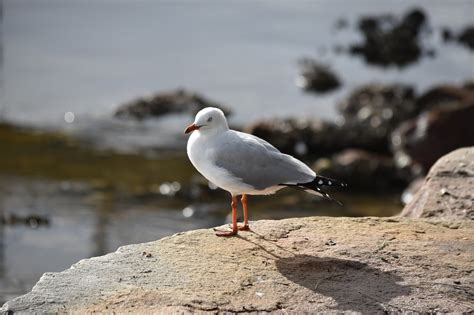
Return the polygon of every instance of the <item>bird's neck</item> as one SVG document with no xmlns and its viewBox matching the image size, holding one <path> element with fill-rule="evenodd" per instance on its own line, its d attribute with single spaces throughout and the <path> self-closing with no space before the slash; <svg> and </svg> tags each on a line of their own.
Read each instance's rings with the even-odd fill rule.
<svg viewBox="0 0 474 315">
<path fill-rule="evenodd" d="M 210 138 L 218 136 L 228 131 L 229 129 L 230 128 L 226 125 L 227 126 L 221 126 L 210 129 L 203 130 L 199 130 L 199 132 L 202 137 L 206 137 Z"/>
</svg>

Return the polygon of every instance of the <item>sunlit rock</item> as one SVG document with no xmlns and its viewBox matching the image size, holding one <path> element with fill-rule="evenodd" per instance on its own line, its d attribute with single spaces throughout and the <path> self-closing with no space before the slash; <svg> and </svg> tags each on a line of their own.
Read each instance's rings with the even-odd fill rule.
<svg viewBox="0 0 474 315">
<path fill-rule="evenodd" d="M 399 218 L 345 218 L 309 217 L 273 221 L 267 220 L 250 223 L 252 232 L 241 232 L 239 237 L 219 238 L 212 229 L 184 232 L 154 242 L 125 246 L 108 255 L 82 260 L 61 273 L 46 273 L 29 293 L 6 303 L 0 311 L 7 314 L 18 313 L 133 313 L 137 314 L 154 313 L 178 314 L 211 313 L 271 313 L 284 314 L 357 312 L 366 314 L 385 313 L 459 313 L 472 311 L 472 297 L 470 290 L 472 283 L 472 250 L 474 221 L 456 221 L 414 220 Z"/>
</svg>

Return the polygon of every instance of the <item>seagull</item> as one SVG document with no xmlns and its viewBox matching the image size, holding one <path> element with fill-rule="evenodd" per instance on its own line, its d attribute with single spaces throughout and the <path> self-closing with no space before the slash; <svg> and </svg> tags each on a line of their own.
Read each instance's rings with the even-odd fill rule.
<svg viewBox="0 0 474 315">
<path fill-rule="evenodd" d="M 217 231 L 216 236 L 229 236 L 236 235 L 239 230 L 249 230 L 248 216 L 247 195 L 268 195 L 286 187 L 296 188 L 322 197 L 341 204 L 321 189 L 322 186 L 333 186 L 346 187 L 347 185 L 340 181 L 318 175 L 310 168 L 298 159 L 283 153 L 266 141 L 253 135 L 233 130 L 229 128 L 226 118 L 222 110 L 212 107 L 208 107 L 201 110 L 196 114 L 194 122 L 185 129 L 185 134 L 191 134 L 187 143 L 187 154 L 194 167 L 208 180 L 217 186 L 229 192 L 232 197 L 232 231 Z M 241 195 L 244 217 L 243 225 L 237 225 L 237 198 Z"/>
</svg>

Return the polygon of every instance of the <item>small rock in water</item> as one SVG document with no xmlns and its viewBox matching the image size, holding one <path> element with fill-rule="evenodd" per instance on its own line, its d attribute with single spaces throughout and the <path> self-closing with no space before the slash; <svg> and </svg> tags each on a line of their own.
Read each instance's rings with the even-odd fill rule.
<svg viewBox="0 0 474 315">
<path fill-rule="evenodd" d="M 147 97 L 142 97 L 122 105 L 115 111 L 115 116 L 121 118 L 131 118 L 141 120 L 148 118 L 157 117 L 172 113 L 187 113 L 194 115 L 200 110 L 206 107 L 216 107 L 222 109 L 226 115 L 230 115 L 230 110 L 218 103 L 210 100 L 196 93 L 181 89 L 179 89 L 174 91 L 158 93 Z"/>
<path fill-rule="evenodd" d="M 458 43 L 463 45 L 469 49 L 474 50 L 474 25 L 470 25 L 472 26 L 468 26 L 461 31 L 456 35 L 455 34 L 451 29 L 447 28 L 446 27 L 442 29 L 442 37 L 445 42 L 452 42 L 456 40 Z"/>
<path fill-rule="evenodd" d="M 367 63 L 382 66 L 396 65 L 400 68 L 417 61 L 423 54 L 434 54 L 434 50 L 430 50 L 426 49 L 422 46 L 421 39 L 422 30 L 427 30 L 427 15 L 420 9 L 413 9 L 401 17 L 391 15 L 369 16 L 360 19 L 358 28 L 364 37 L 364 41 L 360 43 L 356 43 L 351 45 L 349 50 L 351 54 L 363 56 Z"/>
<path fill-rule="evenodd" d="M 315 60 L 308 58 L 304 58 L 299 60 L 299 64 L 302 69 L 301 76 L 297 78 L 296 83 L 297 86 L 305 90 L 320 93 L 327 92 L 335 89 L 340 86 L 340 79 L 330 70 L 328 66 L 320 63 Z"/>
<path fill-rule="evenodd" d="M 474 26 L 470 26 L 466 28 L 459 34 L 458 39 L 458 41 L 466 46 L 472 50 L 474 50 Z"/>
</svg>

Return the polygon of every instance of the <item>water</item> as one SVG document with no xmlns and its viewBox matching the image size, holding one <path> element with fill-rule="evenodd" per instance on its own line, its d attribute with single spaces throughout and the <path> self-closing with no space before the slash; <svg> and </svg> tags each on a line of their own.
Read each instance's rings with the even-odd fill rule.
<svg viewBox="0 0 474 315">
<path fill-rule="evenodd" d="M 183 87 L 197 91 L 230 107 L 235 112 L 230 122 L 241 125 L 266 117 L 309 116 L 336 119 L 334 103 L 355 87 L 370 82 L 403 82 L 413 84 L 421 91 L 434 84 L 449 82 L 456 83 L 473 77 L 473 54 L 458 45 L 443 45 L 436 34 L 427 43 L 439 50 L 438 54 L 403 70 L 394 68 L 384 69 L 368 66 L 360 59 L 331 53 L 332 47 L 359 37 L 354 31 L 335 32 L 335 23 L 338 18 L 347 18 L 352 24 L 360 14 L 381 13 L 401 13 L 416 5 L 426 10 L 435 29 L 446 25 L 456 30 L 473 21 L 473 1 L 305 1 L 295 2 L 235 1 L 223 3 L 216 1 L 41 1 L 3 0 L 0 72 L 0 120 L 34 129 L 20 129 L 0 124 L 0 210 L 4 216 L 20 216 L 37 215 L 48 220 L 48 224 L 17 223 L 0 225 L 0 301 L 28 291 L 44 272 L 63 270 L 78 260 L 112 251 L 121 245 L 152 240 L 181 231 L 218 225 L 228 221 L 229 208 L 227 196 L 217 194 L 201 201 L 164 196 L 156 191 L 162 183 L 176 181 L 185 186 L 196 174 L 183 153 L 185 138 L 181 132 L 191 117 L 177 115 L 141 123 L 115 120 L 111 115 L 120 103 L 152 92 Z M 396 195 L 375 196 L 335 195 L 346 204 L 343 208 L 318 201 L 298 192 L 283 191 L 276 196 L 250 198 L 252 219 L 275 219 L 297 216 L 322 215 L 395 215 L 401 208 Z M 299 72 L 295 61 L 304 56 L 315 57 L 330 64 L 343 80 L 343 88 L 332 93 L 316 96 L 303 93 L 293 84 Z M 69 123 L 64 120 L 67 112 L 74 112 L 74 121 Z"/>
<path fill-rule="evenodd" d="M 71 111 L 76 115 L 75 123 L 83 123 L 82 130 L 87 130 L 92 125 L 103 125 L 120 103 L 152 92 L 183 87 L 198 91 L 234 109 L 233 121 L 240 124 L 247 123 L 263 117 L 286 116 L 317 116 L 331 119 L 335 117 L 334 103 L 355 87 L 368 82 L 404 82 L 414 84 L 420 91 L 436 83 L 459 82 L 473 77 L 474 56 L 468 50 L 457 45 L 440 46 L 441 40 L 436 32 L 428 41 L 429 46 L 439 48 L 436 58 L 427 58 L 407 69 L 368 67 L 361 59 L 331 53 L 333 46 L 357 39 L 360 35 L 351 30 L 337 32 L 335 27 L 336 19 L 347 18 L 353 25 L 361 14 L 380 13 L 403 13 L 415 6 L 422 7 L 429 15 L 430 23 L 436 31 L 442 26 L 448 26 L 456 30 L 472 22 L 474 4 L 470 1 L 296 1 L 267 2 L 263 1 L 232 1 L 224 3 L 217 1 L 86 1 L 3 1 L 4 10 L 3 31 L 3 95 L 2 106 L 3 118 L 11 121 L 37 125 L 71 128 L 64 120 L 64 113 Z M 341 90 L 318 97 L 303 93 L 294 84 L 298 71 L 296 61 L 303 56 L 313 56 L 329 63 L 345 84 Z M 181 125 L 172 129 L 177 133 L 182 131 Z M 150 128 L 151 134 L 157 130 Z"/>
</svg>

